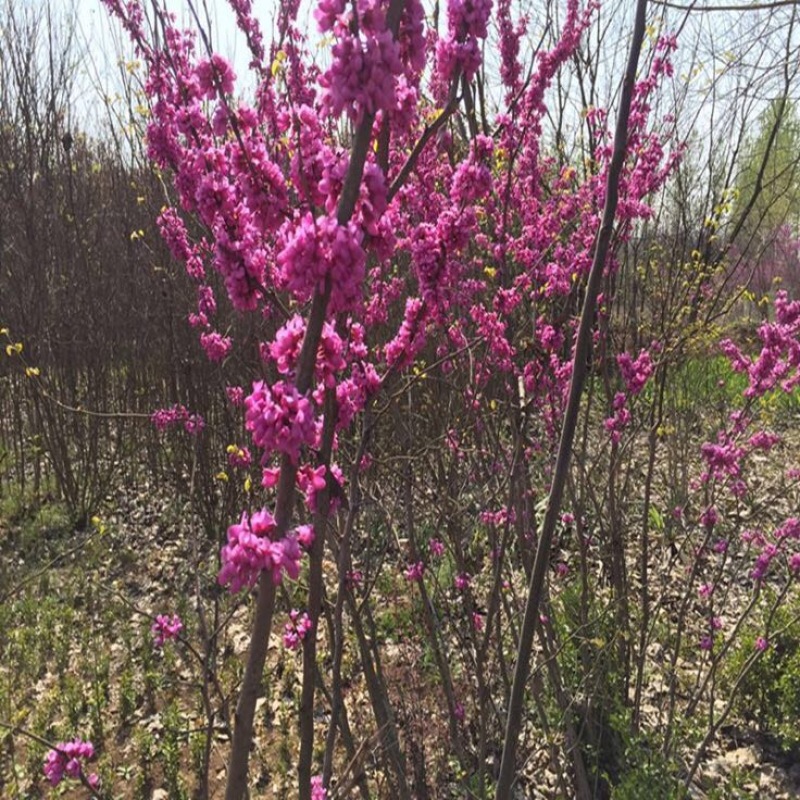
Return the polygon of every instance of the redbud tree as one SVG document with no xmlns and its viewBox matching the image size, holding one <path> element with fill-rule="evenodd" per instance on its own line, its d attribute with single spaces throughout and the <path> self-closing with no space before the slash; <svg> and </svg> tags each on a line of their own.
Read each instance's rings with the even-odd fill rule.
<svg viewBox="0 0 800 800">
<path fill-rule="evenodd" d="M 675 37 L 645 33 L 645 2 L 640 2 L 616 131 L 613 110 L 585 104 L 570 122 L 584 132 L 584 156 L 572 157 L 548 137 L 548 91 L 578 50 L 599 9 L 596 3 L 567 0 L 551 45 L 528 51 L 531 22 L 507 0 L 449 0 L 437 25 L 422 0 L 318 0 L 312 15 L 327 49 L 320 65 L 315 37 L 300 29 L 297 0 L 280 3 L 269 42 L 249 0 L 229 0 L 231 12 L 249 50 L 249 76 L 239 76 L 201 30 L 183 31 L 169 12 L 156 4 L 150 17 L 136 0 L 104 0 L 128 32 L 147 68 L 147 154 L 159 170 L 171 176 L 172 201 L 157 221 L 172 254 L 197 284 L 197 306 L 188 316 L 207 358 L 222 365 L 237 359 L 253 368 L 245 384 L 226 386 L 229 403 L 241 407 L 250 442 L 228 454 L 241 467 L 260 464 L 261 498 L 228 527 L 217 580 L 232 592 L 255 591 L 252 635 L 237 703 L 226 790 L 228 800 L 245 796 L 254 720 L 279 586 L 304 574 L 308 596 L 283 629 L 287 647 L 302 648 L 303 678 L 299 712 L 298 797 L 323 797 L 331 782 L 337 728 L 347 737 L 341 691 L 343 608 L 348 607 L 362 652 L 378 734 L 385 744 L 392 797 L 413 797 L 389 700 L 372 663 L 356 600 L 365 587 L 352 550 L 361 535 L 362 480 L 375 466 L 374 438 L 379 419 L 401 404 L 410 385 L 435 379 L 448 386 L 444 416 L 436 468 L 472 483 L 504 477 L 491 499 L 475 491 L 476 517 L 487 532 L 482 576 L 453 516 L 426 543 L 414 532 L 413 503 L 417 464 L 410 456 L 400 473 L 400 509 L 386 524 L 403 526 L 407 548 L 394 554 L 409 591 L 423 599 L 422 627 L 435 654 L 451 749 L 462 769 L 477 773 L 483 797 L 492 731 L 505 730 L 498 797 L 508 797 L 534 635 L 552 649 L 545 575 L 573 438 L 561 434 L 565 418 L 574 432 L 582 385 L 594 358 L 606 365 L 608 400 L 600 432 L 613 454 L 624 444 L 640 397 L 658 370 L 665 343 L 656 339 L 628 353 L 608 337 L 620 249 L 653 214 L 652 199 L 677 167 L 684 149 L 652 108 L 659 85 L 672 79 Z M 430 566 L 445 556 L 454 560 L 465 650 L 478 689 L 473 703 L 450 665 L 431 599 Z M 327 637 L 335 693 L 321 776 L 316 774 L 314 717 L 323 599 L 334 609 Z M 729 474 L 743 426 L 736 426 L 705 451 L 710 480 Z M 573 725 L 565 715 L 564 734 L 578 796 L 587 796 L 588 779 Z M 202 436 L 202 422 L 183 407 L 159 412 L 158 426 L 180 423 Z M 239 340 L 223 326 L 223 304 L 254 322 Z M 624 595 L 623 565 L 611 559 L 613 590 Z M 730 345 L 737 370 L 763 369 Z M 537 500 L 551 493 L 543 524 Z M 581 559 L 589 559 L 589 537 L 581 539 Z M 469 709 L 477 710 L 474 730 L 464 722 Z M 498 403 L 508 412 L 494 425 Z M 332 581 L 325 561 L 337 566 Z"/>
</svg>

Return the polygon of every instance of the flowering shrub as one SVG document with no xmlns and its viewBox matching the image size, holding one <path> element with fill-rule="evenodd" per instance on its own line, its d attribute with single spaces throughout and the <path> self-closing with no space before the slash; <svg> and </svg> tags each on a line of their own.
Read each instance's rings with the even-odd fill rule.
<svg viewBox="0 0 800 800">
<path fill-rule="evenodd" d="M 438 671 L 450 742 L 464 769 L 475 769 L 485 790 L 488 742 L 503 735 L 488 710 L 513 706 L 508 695 L 525 580 L 539 563 L 559 607 L 524 614 L 544 653 L 558 654 L 563 618 L 579 617 L 566 637 L 581 639 L 573 669 L 547 677 L 564 721 L 598 670 L 601 684 L 626 708 L 630 680 L 617 681 L 613 671 L 638 659 L 635 703 L 639 714 L 654 604 L 650 589 L 652 528 L 668 529 L 655 503 L 682 504 L 670 530 L 683 526 L 693 560 L 684 586 L 701 607 L 691 631 L 675 634 L 674 659 L 685 636 L 712 669 L 739 624 L 717 606 L 735 527 L 728 506 L 747 497 L 747 459 L 779 445 L 778 435 L 756 425 L 747 404 L 778 388 L 790 392 L 799 382 L 798 311 L 785 295 L 776 299 L 776 322 L 763 325 L 761 354 L 753 358 L 731 342 L 723 345 L 734 369 L 749 376 L 743 405 L 700 451 L 704 467 L 678 499 L 656 485 L 655 452 L 665 437 L 659 391 L 682 346 L 681 314 L 652 314 L 628 328 L 620 320 L 616 289 L 631 279 L 624 252 L 656 217 L 653 198 L 679 167 L 684 151 L 670 119 L 658 119 L 656 94 L 673 76 L 674 36 L 654 31 L 646 58 L 628 92 L 628 131 L 616 149 L 606 108 L 581 108 L 581 159 L 547 145 L 548 93 L 579 50 L 599 6 L 568 0 L 557 35 L 529 66 L 521 64 L 520 43 L 531 30 L 507 1 L 449 0 L 444 32 L 429 26 L 420 0 L 319 0 L 313 12 L 330 56 L 321 68 L 296 20 L 297 3 L 283 4 L 268 62 L 260 26 L 243 0 L 231 4 L 251 52 L 255 95 L 245 100 L 232 65 L 161 11 L 162 37 L 149 38 L 138 3 L 105 0 L 126 27 L 148 69 L 148 154 L 158 168 L 172 174 L 176 201 L 158 219 L 165 242 L 197 287 L 197 307 L 189 320 L 207 357 L 224 371 L 238 358 L 251 372 L 225 389 L 231 405 L 241 410 L 251 446 L 228 449 L 228 464 L 235 469 L 261 468 L 260 511 L 245 510 L 228 529 L 217 580 L 234 592 L 257 588 L 255 619 L 228 771 L 229 797 L 244 792 L 257 696 L 279 583 L 300 578 L 305 612 L 292 611 L 284 632 L 285 647 L 304 649 L 297 789 L 302 799 L 324 795 L 323 780 L 312 777 L 318 636 L 331 648 L 333 706 L 324 783 L 330 778 L 339 720 L 347 711 L 342 685 L 345 613 L 351 615 L 373 709 L 386 746 L 388 779 L 397 797 L 412 798 L 373 635 L 362 626 L 356 591 L 365 601 L 389 562 L 415 609 Z M 796 572 L 795 531 L 788 520 L 780 528 L 753 533 L 744 543 L 755 556 L 749 577 L 760 586 L 779 564 Z M 585 738 L 608 722 L 588 709 L 586 731 L 564 730 L 576 780 L 608 780 L 601 746 Z M 582 459 L 567 482 L 558 445 L 585 370 L 593 387 L 583 424 Z M 486 92 L 483 60 L 493 30 L 499 37 L 501 92 Z M 630 454 L 644 439 L 650 456 L 640 508 L 630 497 L 640 478 Z M 601 259 L 598 234 L 612 195 L 616 204 L 613 245 Z M 618 629 L 612 648 L 607 626 L 590 635 L 592 609 L 604 602 Z M 159 429 L 190 422 L 187 410 L 179 406 L 153 416 Z M 543 560 L 543 518 L 564 534 Z M 551 506 L 553 488 L 568 484 L 570 511 Z M 223 326 L 223 308 L 249 317 L 253 325 Z M 641 595 L 634 601 L 629 582 L 633 541 Z M 693 301 L 711 304 L 712 283 L 699 280 Z M 587 365 L 579 358 L 582 327 L 593 344 Z M 575 612 L 564 600 L 577 582 L 583 594 Z M 424 535 L 414 514 L 425 503 Z M 189 236 L 190 216 L 203 232 Z M 460 722 L 479 719 L 468 735 Z"/>
</svg>

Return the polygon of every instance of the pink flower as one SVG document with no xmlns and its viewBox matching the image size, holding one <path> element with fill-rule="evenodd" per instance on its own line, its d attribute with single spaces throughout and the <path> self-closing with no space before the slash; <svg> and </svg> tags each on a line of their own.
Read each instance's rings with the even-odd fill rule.
<svg viewBox="0 0 800 800">
<path fill-rule="evenodd" d="M 421 561 L 409 564 L 405 572 L 405 578 L 410 582 L 417 582 L 423 579 L 422 578 L 424 573 L 424 563 Z"/>
<path fill-rule="evenodd" d="M 648 352 L 645 350 L 641 350 L 639 355 L 635 360 L 627 353 L 623 353 L 617 356 L 617 362 L 626 386 L 627 392 L 631 395 L 636 395 L 640 393 L 651 376 L 654 368 Z"/>
<path fill-rule="evenodd" d="M 311 444 L 315 440 L 316 432 L 314 413 L 309 398 L 299 394 L 294 385 L 279 381 L 270 386 L 260 381 L 253 385 L 253 392 L 245 399 L 246 417 L 246 428 L 252 432 L 254 444 L 270 453 L 276 451 L 284 453 L 296 461 L 303 446 Z"/>
<path fill-rule="evenodd" d="M 198 63 L 196 70 L 198 85 L 202 93 L 208 98 L 214 98 L 217 94 L 218 90 L 226 94 L 233 93 L 235 77 L 232 66 L 224 57 L 216 53 L 209 59 L 205 59 Z"/>
<path fill-rule="evenodd" d="M 284 645 L 287 649 L 296 650 L 305 639 L 307 634 L 313 629 L 313 624 L 305 611 L 301 615 L 298 610 L 294 609 L 290 612 L 290 621 L 285 624 L 284 628 L 283 641 Z"/>
<path fill-rule="evenodd" d="M 313 526 L 307 524 L 298 526 L 295 530 L 299 544 L 306 551 L 310 550 L 315 540 L 315 534 Z"/>
<path fill-rule="evenodd" d="M 760 636 L 756 639 L 755 647 L 759 652 L 763 652 L 767 650 L 769 646 L 769 642 L 767 638 Z"/>
<path fill-rule="evenodd" d="M 94 748 L 91 742 L 85 742 L 77 738 L 70 742 L 61 742 L 53 749 L 48 752 L 45 759 L 43 770 L 46 777 L 52 786 L 57 786 L 63 779 L 65 775 L 72 778 L 79 779 L 84 774 L 82 761 L 94 758 Z M 86 778 L 93 787 L 100 785 L 98 775 L 92 774 Z"/>
<path fill-rule="evenodd" d="M 326 800 L 327 796 L 327 792 L 323 785 L 323 779 L 319 776 L 315 776 L 311 778 L 311 800 Z"/>
<path fill-rule="evenodd" d="M 278 372 L 284 375 L 293 375 L 295 371 L 305 333 L 305 321 L 298 315 L 294 315 L 277 333 L 274 341 L 269 348 L 269 356 L 275 361 Z M 332 325 L 326 322 L 323 327 L 318 350 L 315 371 L 317 380 L 326 387 L 330 388 L 336 385 L 335 374 L 346 367 L 343 355 L 344 344 Z"/>
<path fill-rule="evenodd" d="M 151 417 L 151 421 L 159 432 L 163 432 L 174 425 L 182 423 L 188 418 L 188 413 L 185 407 L 181 405 L 176 405 L 168 409 L 159 409 L 152 413 Z"/>
<path fill-rule="evenodd" d="M 710 506 L 700 515 L 700 523 L 706 528 L 710 530 L 712 528 L 717 524 L 719 518 L 716 509 L 712 506 Z"/>
<path fill-rule="evenodd" d="M 196 435 L 202 432 L 205 426 L 204 418 L 198 414 L 190 414 L 186 408 L 182 405 L 178 404 L 168 409 L 160 409 L 154 412 L 151 416 L 151 421 L 159 432 L 165 432 L 168 428 L 183 424 L 185 431 L 191 435 Z"/>
<path fill-rule="evenodd" d="M 225 390 L 229 402 L 234 406 L 241 406 L 244 402 L 244 392 L 242 388 L 238 386 L 227 386 Z"/>
<path fill-rule="evenodd" d="M 178 614 L 171 617 L 164 615 L 157 615 L 155 621 L 151 627 L 151 631 L 154 638 L 154 647 L 161 648 L 167 640 L 172 640 L 176 639 L 183 628 L 182 622 Z"/>
<path fill-rule="evenodd" d="M 220 334 L 216 332 L 202 333 L 200 339 L 201 344 L 209 360 L 213 362 L 221 362 L 227 357 L 232 347 L 232 340 L 228 337 L 224 337 Z"/>
<path fill-rule="evenodd" d="M 332 313 L 353 309 L 360 299 L 365 270 L 365 255 L 361 245 L 361 235 L 355 225 L 340 226 L 334 217 L 324 216 L 315 219 L 309 212 L 287 226 L 284 232 L 285 243 L 277 257 L 280 283 L 301 302 L 309 300 L 315 289 L 323 289 L 327 278 L 331 283 L 331 296 L 329 309 Z"/>
<path fill-rule="evenodd" d="M 623 431 L 629 424 L 632 417 L 630 412 L 626 405 L 627 400 L 624 393 L 620 392 L 615 395 L 612 405 L 614 411 L 614 415 L 604 421 L 604 427 L 609 434 L 613 444 L 618 444 L 621 440 Z"/>
<path fill-rule="evenodd" d="M 346 574 L 346 583 L 350 589 L 356 588 L 362 584 L 364 579 L 363 572 L 359 570 L 349 570 Z"/>
<path fill-rule="evenodd" d="M 184 423 L 184 430 L 191 435 L 199 435 L 204 430 L 205 424 L 203 417 L 198 414 L 191 414 Z"/>
<path fill-rule="evenodd" d="M 471 583 L 471 578 L 469 574 L 465 573 L 460 573 L 455 577 L 454 582 L 455 588 L 460 591 L 467 589 Z"/>
<path fill-rule="evenodd" d="M 229 585 L 230 591 L 235 593 L 246 587 L 253 587 L 262 571 L 270 572 L 274 583 L 279 585 L 285 573 L 292 579 L 297 579 L 302 552 L 295 533 L 288 534 L 282 538 L 276 538 L 277 531 L 274 518 L 268 510 L 264 509 L 249 516 L 243 512 L 241 522 L 228 528 L 228 544 L 223 547 L 221 555 L 222 565 L 218 578 L 220 585 Z"/>
<path fill-rule="evenodd" d="M 230 445 L 227 449 L 227 459 L 230 466 L 235 469 L 248 469 L 252 462 L 252 457 L 248 447 L 239 447 L 236 445 Z"/>
<path fill-rule="evenodd" d="M 396 79 L 402 71 L 398 45 L 390 31 L 384 30 L 361 37 L 342 29 L 339 39 L 332 48 L 333 59 L 330 68 L 319 80 L 325 91 L 325 102 L 336 116 L 344 112 L 357 124 L 365 114 L 374 115 L 379 111 L 392 109 L 396 103 Z"/>
<path fill-rule="evenodd" d="M 429 541 L 429 548 L 431 555 L 436 557 L 440 557 L 444 554 L 445 550 L 445 545 L 439 540 L 434 538 Z"/>
</svg>

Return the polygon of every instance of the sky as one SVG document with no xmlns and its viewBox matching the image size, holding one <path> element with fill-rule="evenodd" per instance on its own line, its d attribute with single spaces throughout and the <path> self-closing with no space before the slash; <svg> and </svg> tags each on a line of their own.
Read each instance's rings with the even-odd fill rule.
<svg viewBox="0 0 800 800">
<path fill-rule="evenodd" d="M 784 29 L 789 10 L 784 9 L 774 15 L 763 12 L 725 12 L 693 14 L 682 30 L 677 70 L 681 80 L 692 80 L 696 98 L 697 125 L 710 124 L 710 113 L 701 105 L 709 101 L 702 92 L 726 69 L 725 92 L 744 94 L 755 108 L 768 102 L 776 88 L 762 80 L 746 85 L 752 74 L 763 72 L 761 66 L 781 57 L 780 49 L 785 42 Z M 11 3 L 40 7 L 49 4 L 54 14 L 67 13 L 65 24 L 74 19 L 79 47 L 76 84 L 71 113 L 75 127 L 91 132 L 101 131 L 107 114 L 102 98 L 118 104 L 121 82 L 120 53 L 129 62 L 133 56 L 130 44 L 98 0 L 0 0 L 0 6 Z M 600 71 L 605 87 L 600 103 L 613 106 L 626 49 L 626 38 L 630 31 L 633 2 L 606 2 L 601 13 L 612 18 L 611 33 L 601 45 Z M 243 39 L 236 30 L 226 0 L 196 0 L 201 8 L 207 7 L 211 21 L 215 48 L 232 59 L 238 75 L 246 75 L 249 56 Z M 543 0 L 515 0 L 515 8 L 530 16 L 531 42 L 536 41 L 544 25 Z M 254 0 L 254 8 L 269 41 L 278 0 Z M 193 22 L 185 0 L 168 0 L 169 7 L 188 25 Z M 680 28 L 685 17 L 681 12 L 670 11 L 666 29 Z M 314 24 L 309 12 L 312 0 L 303 0 L 300 18 L 307 28 Z M 580 94 L 567 90 L 569 101 L 580 111 Z M 487 60 L 497 57 L 496 47 L 487 46 Z M 706 5 L 730 4 L 730 0 L 705 0 Z M 652 2 L 650 14 L 660 13 L 659 7 Z M 731 53 L 741 60 L 732 62 L 728 57 Z"/>
</svg>

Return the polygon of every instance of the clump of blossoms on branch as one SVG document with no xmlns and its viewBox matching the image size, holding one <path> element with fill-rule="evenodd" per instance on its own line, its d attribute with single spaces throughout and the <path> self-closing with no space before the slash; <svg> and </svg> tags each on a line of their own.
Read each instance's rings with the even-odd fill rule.
<svg viewBox="0 0 800 800">
<path fill-rule="evenodd" d="M 170 408 L 156 410 L 151 416 L 151 421 L 159 432 L 164 432 L 170 428 L 178 426 L 182 426 L 187 433 L 194 435 L 201 433 L 206 425 L 202 415 L 190 413 L 183 405 L 178 404 Z"/>
<path fill-rule="evenodd" d="M 287 455 L 296 463 L 302 447 L 315 441 L 317 432 L 314 410 L 308 397 L 301 395 L 293 384 L 278 380 L 272 386 L 260 381 L 253 385 L 253 392 L 245 399 L 246 417 L 246 427 L 252 434 L 254 444 L 268 453 L 280 452 Z"/>
<path fill-rule="evenodd" d="M 52 786 L 56 786 L 61 783 L 65 776 L 75 779 L 85 779 L 93 789 L 97 789 L 100 783 L 98 775 L 91 773 L 87 775 L 84 772 L 83 762 L 94 758 L 94 748 L 93 743 L 76 738 L 72 741 L 59 743 L 47 753 L 43 769 L 45 776 Z"/>
<path fill-rule="evenodd" d="M 244 588 L 253 588 L 262 570 L 270 573 L 274 583 L 279 584 L 285 574 L 295 580 L 299 573 L 302 552 L 296 531 L 283 536 L 278 533 L 275 519 L 268 510 L 263 509 L 250 515 L 244 512 L 239 523 L 229 527 L 227 536 L 228 542 L 221 552 L 223 565 L 218 577 L 220 584 L 229 586 L 231 592 L 237 592 Z"/>
<path fill-rule="evenodd" d="M 305 639 L 307 634 L 313 629 L 313 623 L 305 612 L 301 614 L 298 610 L 294 609 L 289 613 L 290 619 L 284 626 L 283 644 L 286 648 L 292 650 L 296 650 Z"/>
<path fill-rule="evenodd" d="M 154 647 L 161 648 L 167 640 L 173 640 L 177 638 L 183 628 L 183 623 L 178 615 L 172 615 L 172 618 L 165 615 L 157 615 L 155 620 L 151 627 L 151 632 L 154 639 Z"/>
</svg>

